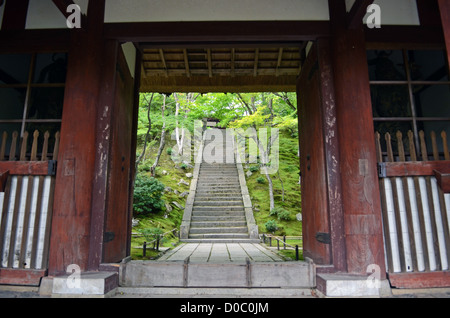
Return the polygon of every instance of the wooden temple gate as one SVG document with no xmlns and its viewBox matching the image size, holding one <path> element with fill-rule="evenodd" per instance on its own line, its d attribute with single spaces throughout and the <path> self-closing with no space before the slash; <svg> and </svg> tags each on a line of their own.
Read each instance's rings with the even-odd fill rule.
<svg viewBox="0 0 450 318">
<path fill-rule="evenodd" d="M 450 259 L 450 157 L 446 132 L 442 132 L 438 138 L 433 130 L 430 134 L 432 156 L 429 157 L 424 130 L 419 132 L 420 150 L 416 150 L 414 134 L 410 130 L 405 137 L 399 130 L 394 137 L 387 132 L 384 137 L 386 141 L 386 152 L 382 153 L 381 138 L 380 134 L 376 132 L 376 138 L 380 191 L 382 203 L 383 224 L 388 275 L 391 285 L 397 287 L 416 287 L 445 286 L 448 279 Z M 443 153 L 438 151 L 438 144 L 443 148 Z M 394 141 L 397 149 L 393 149 Z"/>
<path fill-rule="evenodd" d="M 46 275 L 48 265 L 50 234 L 52 217 L 57 155 L 59 146 L 59 131 L 55 134 L 50 142 L 53 146 L 52 153 L 49 153 L 49 146 L 50 132 L 45 132 L 42 137 L 37 129 L 31 137 L 26 130 L 21 138 L 16 130 L 9 137 L 7 132 L 3 132 L 0 151 L 0 205 L 1 209 L 0 218 L 0 284 L 10 284 L 33 283 L 38 285 L 42 277 Z M 38 155 L 38 146 L 43 147 Z M 29 137 L 33 138 L 29 144 Z M 31 148 L 27 147 L 31 143 Z"/>
<path fill-rule="evenodd" d="M 82 272 L 105 271 L 117 275 L 117 263 L 130 255 L 132 180 L 134 173 L 139 92 L 147 86 L 158 91 L 200 88 L 206 90 L 240 91 L 248 81 L 245 92 L 263 86 L 270 91 L 284 87 L 304 93 L 298 109 L 309 117 L 301 117 L 302 126 L 315 140 L 301 140 L 303 157 L 302 180 L 312 189 L 309 203 L 304 201 L 304 232 L 305 250 L 317 266 L 317 277 L 327 284 L 329 274 L 347 274 L 365 279 L 369 265 L 379 264 L 382 282 L 386 280 L 386 271 L 392 286 L 410 286 L 414 281 L 427 286 L 449 286 L 448 179 L 449 158 L 423 153 L 418 135 L 415 141 L 422 155 L 414 158 L 416 151 L 386 150 L 376 156 L 370 82 L 368 78 L 367 49 L 427 48 L 431 46 L 446 50 L 446 68 L 450 60 L 450 0 L 405 1 L 416 12 L 405 25 L 383 25 L 381 29 L 369 29 L 361 23 L 371 1 L 330 0 L 326 1 L 284 1 L 284 5 L 295 4 L 297 10 L 290 21 L 284 16 L 265 15 L 271 6 L 255 6 L 252 11 L 261 9 L 261 21 L 228 15 L 230 10 L 224 10 L 225 19 L 199 20 L 198 11 L 221 3 L 217 0 L 202 6 L 201 1 L 189 8 L 194 16 L 182 23 L 175 15 L 166 22 L 141 16 L 144 7 L 162 11 L 169 2 L 135 0 L 142 5 L 125 10 L 125 3 L 100 0 L 83 2 L 81 29 L 67 29 L 64 17 L 69 18 L 66 0 L 40 1 L 0 1 L 0 6 L 4 3 L 0 36 L 0 53 L 11 57 L 21 53 L 68 52 L 66 81 L 51 84 L 64 88 L 64 104 L 61 117 L 56 118 L 61 124 L 61 144 L 53 150 L 52 161 L 45 142 L 36 144 L 26 132 L 1 139 L 0 169 L 1 181 L 0 284 L 19 284 L 38 285 L 43 275 L 51 279 L 65 275 L 69 265 L 78 264 Z M 236 64 L 238 49 L 250 49 L 254 54 L 247 65 L 248 77 L 215 75 L 215 48 L 230 50 L 230 74 Z M 285 47 L 301 49 L 301 75 L 287 78 L 280 74 Z M 275 47 L 277 56 L 273 76 L 261 75 L 260 48 Z M 205 70 L 197 77 L 187 55 L 190 49 L 206 49 Z M 179 50 L 176 73 L 187 73 L 185 77 L 172 76 L 170 66 L 164 56 L 164 49 Z M 161 59 L 162 73 L 153 77 L 147 59 L 152 53 Z M 20 84 L 3 74 L 3 88 L 25 87 L 26 79 Z M 52 10 L 55 14 L 50 30 L 38 13 Z M 167 13 L 187 14 L 179 8 L 171 8 Z M 312 41 L 318 45 L 307 54 L 305 49 Z M 38 140 L 54 139 L 41 131 Z M 241 13 L 240 6 L 230 6 L 231 12 Z M 400 14 L 403 7 L 394 5 L 396 12 Z M 382 174 L 377 176 L 377 160 Z M 309 2 L 311 9 L 301 6 Z M 21 118 L 3 118 L 12 121 Z"/>
</svg>

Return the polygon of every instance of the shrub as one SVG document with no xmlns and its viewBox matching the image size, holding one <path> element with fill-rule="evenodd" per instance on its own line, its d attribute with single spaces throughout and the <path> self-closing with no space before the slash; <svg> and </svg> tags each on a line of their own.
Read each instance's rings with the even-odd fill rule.
<svg viewBox="0 0 450 318">
<path fill-rule="evenodd" d="M 260 169 L 258 165 L 252 165 L 254 166 L 250 166 L 249 170 L 252 172 L 256 172 Z"/>
<path fill-rule="evenodd" d="M 272 232 L 272 233 L 276 231 L 278 228 L 278 226 L 275 220 L 270 220 L 265 223 L 265 227 L 268 232 Z"/>
<path fill-rule="evenodd" d="M 165 237 L 163 236 L 164 232 L 162 229 L 158 228 L 147 228 L 140 230 L 141 234 L 145 237 L 146 240 L 151 242 L 152 241 L 157 240 L 159 237 L 160 243 L 161 246 L 165 241 Z M 156 245 L 156 241 L 154 245 L 155 247 Z"/>
<path fill-rule="evenodd" d="M 152 177 L 148 177 L 144 175 L 137 175 L 135 183 L 134 195 L 133 208 L 135 214 L 143 214 L 154 213 L 160 211 L 164 206 L 164 202 L 161 198 L 165 187 L 163 183 Z"/>
<path fill-rule="evenodd" d="M 264 184 L 266 180 L 265 179 L 263 176 L 261 176 L 257 178 L 256 181 L 261 184 Z"/>
<path fill-rule="evenodd" d="M 291 220 L 291 217 L 289 212 L 285 210 L 283 211 L 278 213 L 278 217 L 280 220 L 284 220 L 287 221 Z"/>
<path fill-rule="evenodd" d="M 276 216 L 281 220 L 289 221 L 291 218 L 289 211 L 288 211 L 281 207 L 276 207 L 270 211 L 270 215 L 272 216 Z"/>
<path fill-rule="evenodd" d="M 171 148 L 167 148 L 166 152 L 167 152 L 168 155 L 172 155 L 173 151 L 173 149 Z"/>
</svg>

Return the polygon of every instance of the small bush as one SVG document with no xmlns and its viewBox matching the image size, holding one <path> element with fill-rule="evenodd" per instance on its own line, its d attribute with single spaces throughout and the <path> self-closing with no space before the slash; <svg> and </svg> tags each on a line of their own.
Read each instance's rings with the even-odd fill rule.
<svg viewBox="0 0 450 318">
<path fill-rule="evenodd" d="M 266 180 L 263 176 L 261 176 L 257 178 L 256 181 L 261 184 L 264 184 Z"/>
<path fill-rule="evenodd" d="M 277 216 L 279 220 L 282 220 L 289 221 L 291 218 L 289 211 L 288 211 L 281 207 L 276 207 L 270 211 L 270 215 L 273 216 Z"/>
<path fill-rule="evenodd" d="M 162 245 L 166 240 L 164 236 L 161 236 L 165 233 L 164 232 L 162 229 L 158 228 L 145 228 L 140 231 L 143 236 L 145 237 L 146 241 L 150 242 L 158 239 L 158 237 L 160 241 L 160 245 Z M 156 245 L 156 241 L 155 244 L 153 245 Z"/>
<path fill-rule="evenodd" d="M 168 155 L 172 155 L 173 151 L 173 149 L 171 148 L 167 148 L 166 152 L 167 152 Z"/>
<path fill-rule="evenodd" d="M 152 177 L 150 178 L 144 175 L 137 175 L 135 183 L 134 196 L 133 207 L 134 213 L 138 215 L 141 214 L 155 213 L 161 210 L 164 206 L 164 202 L 161 198 L 165 187 L 163 183 Z"/>
<path fill-rule="evenodd" d="M 249 170 L 252 172 L 256 172 L 260 169 L 258 165 L 252 165 L 254 166 L 250 166 Z"/>
<path fill-rule="evenodd" d="M 291 217 L 289 212 L 285 210 L 283 211 L 278 213 L 278 219 L 287 221 L 291 220 Z"/>
<path fill-rule="evenodd" d="M 278 225 L 275 220 L 270 220 L 265 223 L 265 227 L 267 231 L 273 233 L 277 230 L 278 230 Z"/>
</svg>

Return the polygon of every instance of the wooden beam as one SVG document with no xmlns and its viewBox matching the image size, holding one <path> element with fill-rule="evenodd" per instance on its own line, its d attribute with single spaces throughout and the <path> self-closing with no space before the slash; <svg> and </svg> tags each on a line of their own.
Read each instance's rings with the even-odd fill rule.
<svg viewBox="0 0 450 318">
<path fill-rule="evenodd" d="M 270 42 L 274 43 L 285 42 L 294 42 L 298 43 L 307 40 L 314 40 L 320 37 L 326 37 L 330 35 L 329 21 L 255 21 L 243 22 L 239 21 L 235 22 L 230 21 L 222 22 L 211 21 L 209 22 L 147 22 L 125 23 L 106 23 L 104 27 L 104 34 L 106 38 L 116 39 L 120 41 L 172 43 L 178 43 L 183 42 L 192 44 L 199 43 L 220 43 L 225 41 L 230 43 L 251 42 Z"/>
<path fill-rule="evenodd" d="M 209 76 L 211 79 L 213 75 L 212 70 L 211 52 L 211 50 L 209 47 L 207 50 L 207 58 L 208 70 Z"/>
<path fill-rule="evenodd" d="M 187 49 L 183 49 L 184 61 L 185 63 L 186 75 L 189 79 L 190 75 L 190 71 L 189 62 L 187 51 Z"/>
<path fill-rule="evenodd" d="M 278 55 L 278 59 L 276 69 L 276 76 L 280 75 L 279 74 L 279 69 L 281 65 L 283 54 L 283 48 L 280 48 L 279 51 Z"/>
<path fill-rule="evenodd" d="M 234 77 L 235 75 L 235 48 L 232 48 L 231 51 L 231 76 Z"/>
<path fill-rule="evenodd" d="M 381 47 L 384 49 L 397 49 L 406 48 L 417 49 L 418 47 L 423 48 L 434 48 L 438 49 L 443 47 L 443 33 L 442 28 L 438 27 L 416 26 L 391 26 L 387 25 L 379 29 L 373 28 L 375 29 L 364 28 L 367 48 L 374 48 Z"/>
<path fill-rule="evenodd" d="M 440 171 L 442 173 L 450 173 L 450 161 L 421 161 L 419 162 L 387 162 L 379 163 L 379 171 L 380 177 L 400 177 L 431 176 L 435 175 L 434 170 Z"/>
<path fill-rule="evenodd" d="M 12 1 L 8 1 L 5 3 L 1 31 L 10 30 L 24 30 L 26 25 L 27 14 L 28 12 L 29 0 L 16 0 Z"/>
<path fill-rule="evenodd" d="M 2 30 L 0 33 L 0 53 L 6 54 L 11 53 L 29 53 L 44 50 L 49 52 L 62 51 L 67 51 L 69 46 L 70 33 L 69 29 L 51 29 L 46 30 L 11 30 L 7 31 Z"/>
<path fill-rule="evenodd" d="M 168 71 L 166 61 L 164 55 L 163 49 L 159 49 L 160 58 L 164 68 L 165 72 L 165 76 L 168 77 Z"/>
<path fill-rule="evenodd" d="M 41 175 L 43 176 L 52 175 L 54 170 L 53 168 L 54 162 L 46 161 L 2 161 L 0 164 L 0 172 L 9 171 L 9 175 L 33 176 L 37 176 Z"/>
<path fill-rule="evenodd" d="M 258 75 L 258 67 L 259 53 L 259 49 L 258 47 L 255 51 L 254 65 L 254 69 L 253 74 L 255 77 Z"/>
<path fill-rule="evenodd" d="M 351 29 L 356 29 L 362 25 L 364 21 L 362 21 L 364 17 L 367 12 L 367 7 L 372 4 L 375 0 L 356 0 L 347 16 L 347 20 L 348 28 Z"/>
</svg>

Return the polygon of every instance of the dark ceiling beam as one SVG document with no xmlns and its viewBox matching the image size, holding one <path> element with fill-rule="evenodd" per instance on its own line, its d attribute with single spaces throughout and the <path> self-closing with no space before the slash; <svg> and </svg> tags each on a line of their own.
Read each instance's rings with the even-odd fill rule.
<svg viewBox="0 0 450 318">
<path fill-rule="evenodd" d="M 148 22 L 126 23 L 106 23 L 104 27 L 104 34 L 106 38 L 121 41 L 144 42 L 148 44 L 157 42 L 161 44 L 164 43 L 188 42 L 192 44 L 199 43 L 203 44 L 208 43 L 214 43 L 227 42 L 231 43 L 248 42 L 301 42 L 307 40 L 314 40 L 320 37 L 326 37 L 330 35 L 329 21 L 252 21 L 248 22 L 236 21 L 222 22 L 210 21 L 212 22 Z"/>
<path fill-rule="evenodd" d="M 356 29 L 361 26 L 363 22 L 362 21 L 364 17 L 367 12 L 367 7 L 372 4 L 373 4 L 374 0 L 356 0 L 347 16 L 347 21 L 349 30 L 350 29 Z"/>
</svg>

